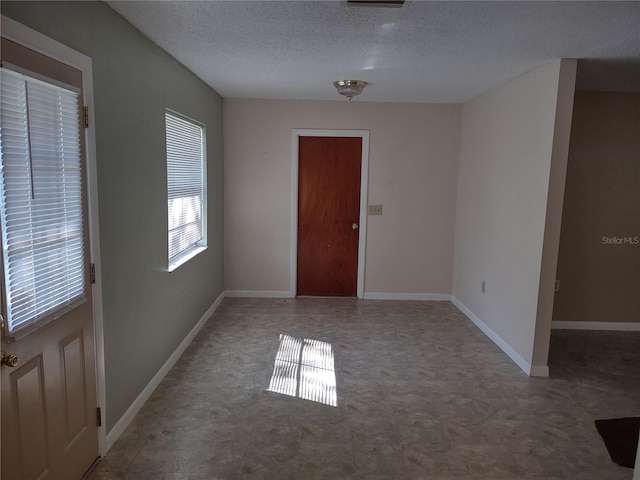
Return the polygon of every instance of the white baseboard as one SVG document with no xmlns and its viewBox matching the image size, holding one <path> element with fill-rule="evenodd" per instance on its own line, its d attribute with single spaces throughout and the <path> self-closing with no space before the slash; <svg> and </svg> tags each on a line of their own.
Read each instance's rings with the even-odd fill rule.
<svg viewBox="0 0 640 480">
<path fill-rule="evenodd" d="M 225 293 L 225 297 L 230 298 L 293 298 L 291 292 L 287 291 L 264 291 L 242 290 L 226 290 Z"/>
<path fill-rule="evenodd" d="M 547 366 L 533 366 L 528 362 L 519 354 L 503 339 L 487 325 L 481 320 L 458 299 L 453 295 L 451 295 L 451 302 L 466 316 L 488 337 L 529 376 L 548 376 L 549 371 Z"/>
<path fill-rule="evenodd" d="M 209 319 L 225 297 L 225 292 L 222 292 L 176 349 L 126 411 L 113 427 L 106 435 L 106 454 L 122 434 L 151 395 L 170 370 L 175 364 L 198 333 Z"/>
<path fill-rule="evenodd" d="M 364 299 L 389 300 L 403 300 L 426 301 L 451 301 L 451 294 L 439 293 L 397 293 L 375 292 L 364 292 Z"/>
<path fill-rule="evenodd" d="M 397 293 L 375 292 L 364 292 L 364 299 L 389 300 L 405 300 L 428 301 L 451 301 L 451 295 L 443 293 Z M 227 290 L 224 297 L 231 298 L 295 298 L 290 291 L 264 291 L 242 290 Z"/>
<path fill-rule="evenodd" d="M 621 331 L 640 331 L 640 322 L 601 322 L 579 321 L 552 321 L 551 328 L 554 329 L 579 330 L 598 330 Z"/>
<path fill-rule="evenodd" d="M 536 365 L 532 365 L 531 368 L 529 375 L 531 376 L 538 377 L 548 377 L 549 375 L 549 368 L 547 365 L 543 366 Z"/>
</svg>

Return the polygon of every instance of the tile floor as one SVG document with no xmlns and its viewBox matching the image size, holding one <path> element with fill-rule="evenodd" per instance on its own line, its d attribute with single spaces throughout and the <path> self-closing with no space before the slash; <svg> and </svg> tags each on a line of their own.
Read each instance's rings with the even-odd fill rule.
<svg viewBox="0 0 640 480">
<path fill-rule="evenodd" d="M 551 339 L 550 378 L 529 378 L 449 302 L 398 302 L 345 299 L 226 299 L 89 479 L 219 480 L 262 479 L 287 480 L 521 479 L 630 480 L 634 472 L 611 462 L 593 423 L 596 419 L 640 415 L 640 333 L 554 331 Z M 281 334 L 330 343 L 334 352 L 338 407 L 268 391 Z"/>
</svg>

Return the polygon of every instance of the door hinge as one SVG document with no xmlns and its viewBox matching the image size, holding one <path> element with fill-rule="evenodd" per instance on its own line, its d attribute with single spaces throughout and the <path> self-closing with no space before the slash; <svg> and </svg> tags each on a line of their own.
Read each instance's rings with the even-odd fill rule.
<svg viewBox="0 0 640 480">
<path fill-rule="evenodd" d="M 84 106 L 84 110 L 83 108 L 84 114 L 84 124 L 85 128 L 88 128 L 89 126 L 89 115 L 88 106 Z"/>
<path fill-rule="evenodd" d="M 98 427 L 102 426 L 102 421 L 101 408 L 99 407 L 97 407 L 97 425 Z"/>
<path fill-rule="evenodd" d="M 92 284 L 95 284 L 96 282 L 95 263 L 91 263 L 90 266 L 90 280 Z"/>
</svg>

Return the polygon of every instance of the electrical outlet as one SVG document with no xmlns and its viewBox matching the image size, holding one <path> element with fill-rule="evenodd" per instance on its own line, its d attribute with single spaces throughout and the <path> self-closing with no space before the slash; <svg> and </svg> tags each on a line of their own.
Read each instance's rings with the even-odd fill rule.
<svg viewBox="0 0 640 480">
<path fill-rule="evenodd" d="M 482 281 L 481 288 L 482 293 L 485 293 L 486 285 L 485 281 Z"/>
<path fill-rule="evenodd" d="M 383 206 L 381 205 L 369 205 L 368 208 L 368 215 L 382 215 Z"/>
</svg>

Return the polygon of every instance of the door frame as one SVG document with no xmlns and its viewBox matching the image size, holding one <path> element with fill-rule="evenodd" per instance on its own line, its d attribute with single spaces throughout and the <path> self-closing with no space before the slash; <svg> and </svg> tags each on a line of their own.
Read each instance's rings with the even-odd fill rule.
<svg viewBox="0 0 640 480">
<path fill-rule="evenodd" d="M 298 194 L 299 152 L 299 137 L 360 137 L 362 141 L 361 176 L 360 197 L 359 228 L 357 283 L 357 298 L 364 299 L 364 284 L 366 249 L 367 215 L 368 164 L 369 158 L 369 130 L 327 130 L 305 129 L 292 129 L 292 193 L 291 202 L 292 206 L 291 217 L 291 252 L 290 293 L 291 297 L 295 297 L 297 293 L 297 254 L 298 232 Z"/>
<path fill-rule="evenodd" d="M 102 426 L 98 427 L 99 456 L 105 456 L 107 447 L 105 426 L 106 404 L 103 314 L 98 205 L 96 145 L 92 59 L 77 51 L 7 17 L 2 15 L 0 20 L 2 36 L 17 43 L 81 71 L 83 80 L 83 99 L 88 111 L 88 128 L 84 129 L 86 150 L 87 188 L 90 258 L 95 267 L 95 282 L 92 286 L 94 332 L 95 338 L 97 400 L 102 412 Z"/>
</svg>

